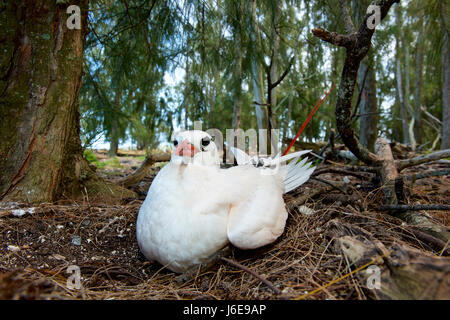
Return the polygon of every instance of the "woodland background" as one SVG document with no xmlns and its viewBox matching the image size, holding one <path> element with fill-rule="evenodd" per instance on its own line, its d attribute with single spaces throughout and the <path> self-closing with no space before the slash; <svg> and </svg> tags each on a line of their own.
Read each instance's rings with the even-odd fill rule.
<svg viewBox="0 0 450 320">
<path fill-rule="evenodd" d="M 91 1 L 89 28 L 85 52 L 83 84 L 80 96 L 82 141 L 87 148 L 101 133 L 111 143 L 110 155 L 116 154 L 118 144 L 129 139 L 138 149 L 155 148 L 163 141 L 168 141 L 174 128 L 192 129 L 194 121 L 202 121 L 205 128 L 267 128 L 267 103 L 271 106 L 271 127 L 280 129 L 281 140 L 285 143 L 293 137 L 319 98 L 335 83 L 339 83 L 345 56 L 344 49 L 323 43 L 310 32 L 316 26 L 342 33 L 345 29 L 338 1 Z M 448 111 L 448 89 L 445 77 L 448 73 L 448 22 L 446 1 L 411 1 L 398 3 L 377 29 L 372 40 L 372 48 L 362 62 L 358 74 L 357 92 L 354 96 L 353 122 L 361 143 L 372 151 L 376 137 L 381 136 L 424 150 L 445 149 L 450 147 Z M 328 141 L 331 129 L 336 127 L 334 113 L 337 91 L 333 91 L 320 108 L 302 135 L 303 142 Z M 351 14 L 356 26 L 361 22 L 371 1 L 350 1 Z M 269 87 L 277 81 L 282 80 L 276 87 Z"/>
</svg>

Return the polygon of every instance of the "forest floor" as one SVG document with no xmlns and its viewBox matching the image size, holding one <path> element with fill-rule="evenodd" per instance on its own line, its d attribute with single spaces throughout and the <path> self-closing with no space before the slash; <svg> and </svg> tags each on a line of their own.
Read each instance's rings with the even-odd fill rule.
<svg viewBox="0 0 450 320">
<path fill-rule="evenodd" d="M 340 181 L 340 189 L 334 188 L 307 199 L 300 207 L 288 205 L 303 195 L 327 186 L 323 182 L 312 179 L 284 197 L 290 210 L 285 232 L 275 243 L 256 250 L 243 251 L 233 247 L 229 257 L 272 283 L 278 293 L 257 278 L 241 269 L 221 261 L 207 271 L 200 272 L 190 279 L 182 280 L 175 274 L 155 262 L 148 262 L 139 251 L 135 236 L 135 225 L 138 212 L 151 182 L 161 165 L 155 165 L 148 176 L 137 185 L 132 187 L 139 195 L 139 199 L 127 200 L 117 205 L 106 205 L 99 203 L 64 201 L 43 204 L 32 208 L 19 206 L 0 209 L 0 298 L 7 299 L 287 299 L 300 297 L 307 299 L 370 299 L 377 298 L 364 282 L 360 281 L 356 272 L 347 277 L 352 268 L 345 256 L 339 253 L 327 229 L 330 222 L 338 220 L 364 229 L 388 248 L 395 243 L 401 243 L 435 256 L 443 253 L 415 236 L 401 219 L 376 209 L 383 204 L 382 192 L 373 186 L 369 173 L 366 178 L 329 174 L 320 175 L 321 180 Z M 409 198 L 409 203 L 431 204 L 449 204 L 450 176 L 440 176 L 416 180 Z M 119 157 L 112 161 L 102 153 L 97 153 L 97 161 L 109 163 L 99 166 L 98 172 L 107 178 L 113 180 L 130 173 L 143 159 L 143 155 L 136 154 Z M 438 223 L 450 228 L 449 211 L 418 211 Z M 80 267 L 81 289 L 71 288 L 68 281 L 71 275 L 67 269 L 72 265 Z M 405 174 L 449 168 L 441 164 L 428 164 L 405 170 Z M 319 168 L 342 168 L 342 164 L 322 164 Z"/>
</svg>

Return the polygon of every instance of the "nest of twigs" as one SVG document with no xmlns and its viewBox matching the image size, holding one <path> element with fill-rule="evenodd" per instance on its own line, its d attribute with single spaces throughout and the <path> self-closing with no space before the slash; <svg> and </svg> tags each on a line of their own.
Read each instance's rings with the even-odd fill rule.
<svg viewBox="0 0 450 320">
<path fill-rule="evenodd" d="M 63 202 L 52 204 L 42 204 L 34 208 L 3 208 L 0 213 L 0 298 L 5 299 L 287 299 L 295 298 L 314 299 L 364 299 L 373 298 L 370 292 L 355 274 L 347 275 L 353 270 L 348 260 L 335 247 L 334 240 L 327 231 L 327 223 L 334 219 L 363 228 L 388 247 L 395 243 L 403 243 L 434 255 L 442 254 L 437 248 L 418 238 L 402 220 L 385 212 L 377 211 L 383 200 L 380 190 L 375 187 L 370 175 L 365 179 L 359 177 L 329 174 L 320 175 L 321 180 L 340 182 L 337 188 L 313 179 L 285 197 L 289 210 L 289 216 L 285 232 L 276 243 L 256 250 L 246 251 L 232 248 L 229 259 L 239 263 L 272 284 L 272 288 L 250 273 L 220 260 L 210 270 L 202 271 L 186 281 L 181 281 L 178 276 L 155 262 L 149 262 L 140 254 L 135 237 L 135 223 L 142 200 L 136 200 L 119 205 L 107 206 L 103 204 Z M 444 176 L 422 179 L 415 184 L 414 191 L 410 196 L 411 203 L 446 203 L 449 192 L 449 178 Z M 68 286 L 68 278 L 72 275 L 66 271 L 71 264 L 80 267 L 81 289 Z M 437 223 L 449 227 L 448 212 L 438 211 L 420 212 L 427 215 Z M 429 170 L 429 165 L 415 168 L 417 172 Z M 290 204 L 301 197 L 305 199 L 300 203 Z M 304 197 L 307 194 L 314 194 L 313 198 Z"/>
</svg>

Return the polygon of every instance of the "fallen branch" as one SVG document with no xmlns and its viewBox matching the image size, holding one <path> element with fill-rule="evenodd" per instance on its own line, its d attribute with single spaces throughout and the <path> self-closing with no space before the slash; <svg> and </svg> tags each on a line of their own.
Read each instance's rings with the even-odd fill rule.
<svg viewBox="0 0 450 320">
<path fill-rule="evenodd" d="M 139 182 L 144 179 L 147 174 L 149 169 L 154 163 L 161 162 L 170 161 L 171 154 L 164 154 L 150 155 L 146 156 L 145 160 L 142 163 L 139 168 L 137 168 L 134 172 L 127 176 L 119 180 L 117 183 L 125 187 L 128 187 Z"/>
<path fill-rule="evenodd" d="M 288 200 L 286 201 L 286 205 L 289 210 L 292 210 L 299 206 L 303 205 L 307 201 L 321 194 L 324 194 L 329 192 L 335 188 L 327 185 L 326 187 L 315 189 L 312 192 L 293 199 L 294 200 Z"/>
<path fill-rule="evenodd" d="M 428 154 L 409 159 L 399 160 L 396 161 L 396 165 L 399 172 L 400 171 L 406 168 L 438 160 L 450 157 L 450 149 L 444 149 L 446 150 L 442 150 Z"/>
<path fill-rule="evenodd" d="M 277 288 L 269 281 L 260 275 L 248 268 L 230 259 L 222 257 L 221 260 L 222 260 L 233 266 L 246 272 L 250 274 L 268 286 L 274 293 L 278 295 L 282 292 Z"/>
<path fill-rule="evenodd" d="M 435 249 L 436 250 L 441 252 L 440 256 L 441 255 L 448 256 L 450 255 L 450 249 L 447 249 L 446 243 L 443 241 L 429 234 L 423 232 L 415 228 L 411 228 L 409 231 L 416 237 L 423 242 L 429 245 Z"/>
<path fill-rule="evenodd" d="M 344 188 L 346 184 L 344 183 L 343 182 L 340 186 L 339 183 L 334 181 L 334 182 L 329 181 L 315 177 L 311 177 L 312 180 L 315 180 L 328 185 L 337 190 L 345 194 L 347 194 L 347 191 L 342 188 L 341 186 L 344 186 Z"/>
<path fill-rule="evenodd" d="M 315 176 L 321 175 L 327 173 L 340 174 L 344 175 L 353 176 L 362 179 L 367 179 L 368 177 L 362 174 L 356 172 L 338 169 L 332 168 L 325 168 L 327 169 L 316 170 L 312 175 L 312 177 L 317 177 Z"/>
<path fill-rule="evenodd" d="M 449 210 L 450 212 L 450 205 L 441 205 L 437 204 L 425 205 L 406 205 L 396 204 L 392 204 L 390 205 L 384 205 L 379 207 L 378 210 L 383 211 L 404 211 L 411 210 L 415 211 L 422 210 Z"/>
<path fill-rule="evenodd" d="M 335 32 L 331 32 L 325 29 L 321 28 L 314 28 L 313 30 L 312 28 L 312 33 L 317 37 L 326 42 L 330 43 L 334 45 L 343 47 L 350 48 L 355 44 L 356 40 L 354 36 L 342 35 Z"/>
<path fill-rule="evenodd" d="M 331 247 L 338 253 L 343 253 L 353 266 L 359 270 L 370 265 L 376 266 L 377 273 L 380 277 L 378 282 L 372 282 L 374 273 L 362 272 L 356 272 L 360 285 L 367 288 L 368 293 L 378 299 L 450 299 L 450 258 L 433 256 L 408 246 L 396 244 L 388 249 L 379 241 L 373 238 L 366 230 L 335 220 L 330 221 L 327 225 L 327 236 L 335 239 L 335 246 Z"/>
<path fill-rule="evenodd" d="M 395 164 L 392 152 L 389 144 L 386 139 L 382 138 L 378 138 L 375 143 L 375 150 L 379 158 L 382 159 L 382 166 L 380 172 L 382 183 L 382 190 L 388 204 L 393 204 L 397 203 L 397 198 L 395 190 L 395 184 L 398 174 Z"/>
<path fill-rule="evenodd" d="M 430 177 L 445 176 L 450 175 L 450 170 L 435 170 L 435 171 L 419 173 L 404 177 L 408 180 L 414 181 Z"/>
</svg>

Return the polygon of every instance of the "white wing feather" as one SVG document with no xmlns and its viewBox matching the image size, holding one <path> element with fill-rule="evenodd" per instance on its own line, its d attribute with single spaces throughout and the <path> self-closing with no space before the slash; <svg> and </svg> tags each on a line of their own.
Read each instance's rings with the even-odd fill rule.
<svg viewBox="0 0 450 320">
<path fill-rule="evenodd" d="M 271 166 L 284 163 L 292 159 L 294 159 L 287 164 L 282 171 L 284 175 L 283 181 L 285 188 L 284 193 L 291 191 L 304 183 L 308 180 L 315 169 L 310 162 L 306 162 L 307 158 L 304 159 L 299 162 L 298 161 L 302 155 L 309 153 L 312 150 L 305 150 L 296 152 L 280 157 L 278 156 L 274 158 L 264 158 L 264 163 Z M 237 148 L 231 147 L 230 148 L 236 158 L 238 165 L 247 165 L 252 164 L 252 158 L 243 151 Z"/>
<path fill-rule="evenodd" d="M 250 156 L 249 156 L 243 151 L 237 148 L 231 147 L 230 148 L 236 159 L 237 164 L 239 165 L 243 165 L 249 162 L 250 160 Z"/>
</svg>

